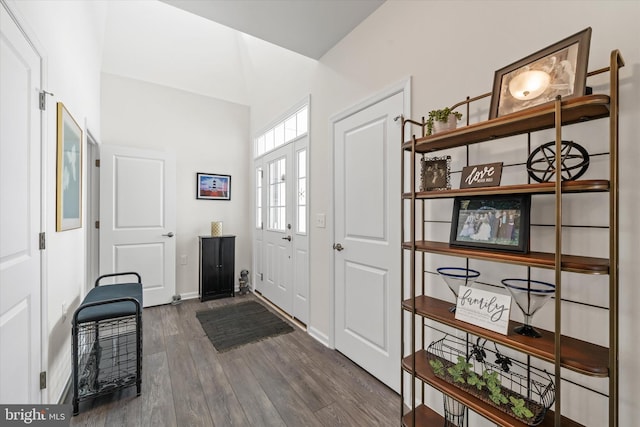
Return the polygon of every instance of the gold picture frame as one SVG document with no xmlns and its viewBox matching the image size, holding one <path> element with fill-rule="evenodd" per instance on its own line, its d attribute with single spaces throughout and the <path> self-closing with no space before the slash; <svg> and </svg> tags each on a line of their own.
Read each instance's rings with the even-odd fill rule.
<svg viewBox="0 0 640 427">
<path fill-rule="evenodd" d="M 57 106 L 57 161 L 56 206 L 56 231 L 65 231 L 82 227 L 82 164 L 83 132 L 81 128 L 62 103 L 58 101 Z"/>
</svg>

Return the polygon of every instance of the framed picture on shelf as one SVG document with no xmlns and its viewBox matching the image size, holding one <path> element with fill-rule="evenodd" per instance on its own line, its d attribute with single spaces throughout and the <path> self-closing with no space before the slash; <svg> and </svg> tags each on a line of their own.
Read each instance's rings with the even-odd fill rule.
<svg viewBox="0 0 640 427">
<path fill-rule="evenodd" d="M 81 128 L 62 103 L 58 101 L 57 106 L 57 159 L 56 182 L 56 231 L 65 231 L 81 227 L 82 187 L 82 155 L 83 133 Z"/>
<path fill-rule="evenodd" d="M 585 95 L 587 70 L 591 33 L 591 27 L 584 30 L 526 57 L 495 72 L 490 109 L 489 120 L 554 101 L 558 95 L 563 99 Z"/>
<path fill-rule="evenodd" d="M 197 173 L 197 193 L 196 195 L 197 199 L 218 200 L 230 200 L 231 192 L 231 175 L 226 175 L 203 173 Z"/>
<path fill-rule="evenodd" d="M 420 191 L 430 191 L 447 190 L 451 189 L 450 170 L 451 156 L 444 156 L 442 157 L 431 157 L 433 158 L 422 157 L 421 162 L 421 178 Z"/>
<path fill-rule="evenodd" d="M 527 253 L 529 248 L 530 211 L 531 195 L 496 195 L 489 196 L 455 197 L 454 202 L 450 239 L 450 246 L 470 247 L 480 249 L 497 250 L 521 253 Z"/>
</svg>

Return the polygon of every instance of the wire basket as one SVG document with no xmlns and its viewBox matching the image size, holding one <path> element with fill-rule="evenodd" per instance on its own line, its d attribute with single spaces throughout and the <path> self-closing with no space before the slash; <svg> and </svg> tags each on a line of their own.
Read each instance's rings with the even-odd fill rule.
<svg viewBox="0 0 640 427">
<path fill-rule="evenodd" d="M 137 336 L 136 327 L 136 316 L 126 316 L 120 318 L 103 320 L 96 322 L 88 322 L 80 324 L 78 330 L 78 395 L 79 399 L 109 393 L 118 388 L 136 384 L 138 376 L 137 340 L 142 338 Z"/>
<path fill-rule="evenodd" d="M 539 425 L 543 421 L 547 411 L 555 401 L 555 389 L 551 374 L 547 372 L 507 357 L 500 353 L 496 345 L 495 351 L 484 347 L 488 341 L 478 338 L 475 344 L 447 335 L 445 337 L 430 344 L 427 350 L 427 358 L 436 376 L 471 394 L 499 410 L 531 426 Z M 489 362 L 495 359 L 495 363 Z"/>
</svg>

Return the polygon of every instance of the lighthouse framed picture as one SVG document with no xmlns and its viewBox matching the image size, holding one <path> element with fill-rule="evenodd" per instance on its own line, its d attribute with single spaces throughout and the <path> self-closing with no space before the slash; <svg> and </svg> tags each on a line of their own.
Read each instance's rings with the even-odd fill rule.
<svg viewBox="0 0 640 427">
<path fill-rule="evenodd" d="M 204 173 L 197 173 L 197 188 L 196 199 L 216 200 L 230 200 L 231 196 L 231 176 L 227 175 Z"/>
</svg>

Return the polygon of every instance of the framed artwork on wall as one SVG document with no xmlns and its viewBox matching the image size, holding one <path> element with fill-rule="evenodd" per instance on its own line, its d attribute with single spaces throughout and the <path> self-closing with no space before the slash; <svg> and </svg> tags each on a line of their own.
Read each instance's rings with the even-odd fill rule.
<svg viewBox="0 0 640 427">
<path fill-rule="evenodd" d="M 526 57 L 495 72 L 491 101 L 489 120 L 502 116 L 554 101 L 559 96 L 564 99 L 585 95 L 587 70 L 591 33 L 590 27 L 584 30 Z"/>
<path fill-rule="evenodd" d="M 231 175 L 225 175 L 205 173 L 197 173 L 197 188 L 196 199 L 216 200 L 230 200 L 231 192 Z"/>
<path fill-rule="evenodd" d="M 524 253 L 529 252 L 530 203 L 531 195 L 498 195 L 494 196 L 483 196 L 455 197 L 450 238 L 450 246 L 456 246 Z"/>
<path fill-rule="evenodd" d="M 82 193 L 82 157 L 83 133 L 81 128 L 62 103 L 58 101 L 57 106 L 57 158 L 56 191 L 56 231 L 65 231 L 81 227 Z"/>
</svg>

